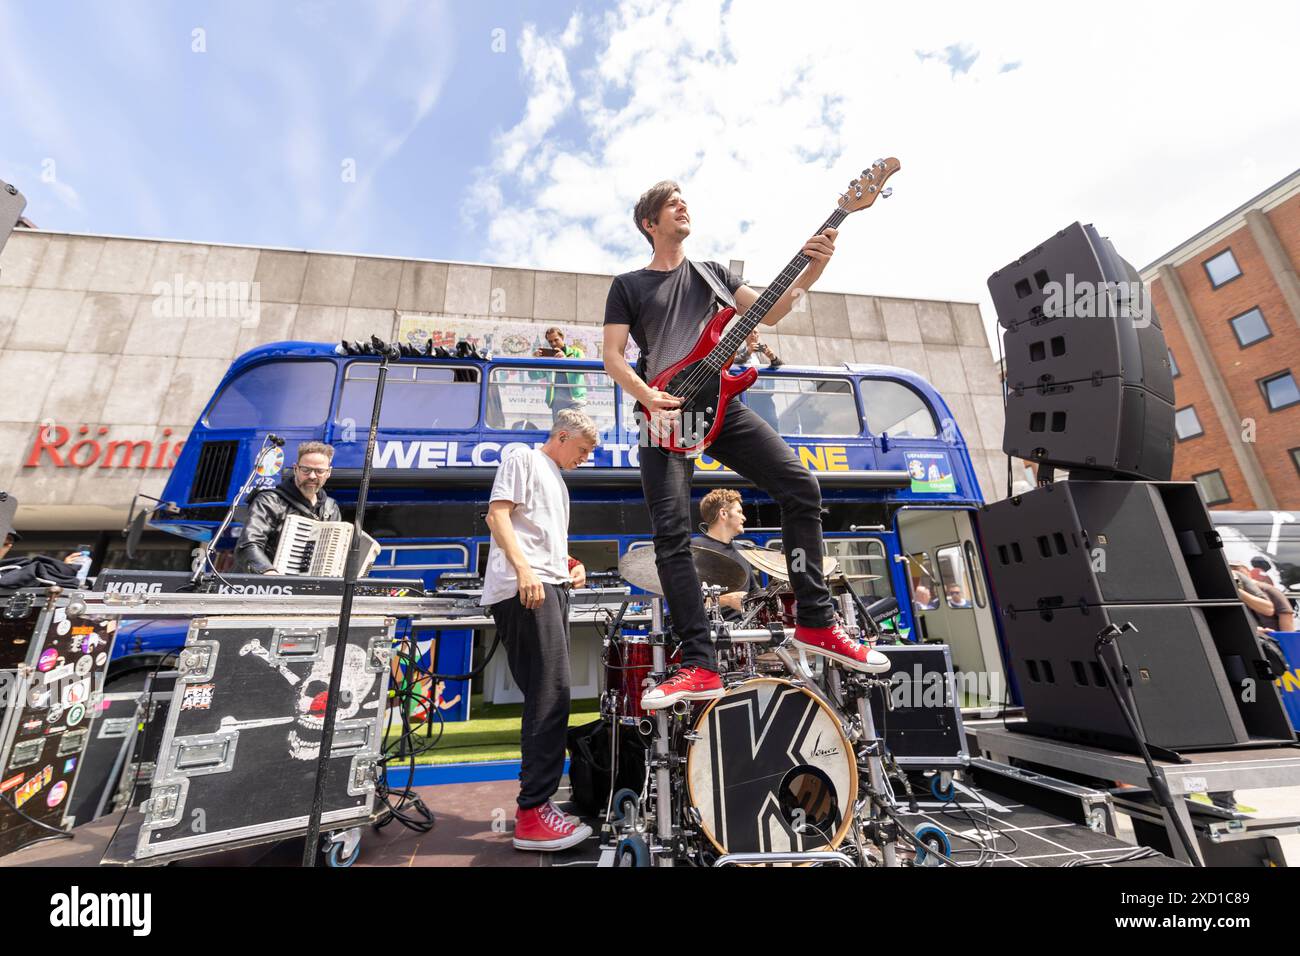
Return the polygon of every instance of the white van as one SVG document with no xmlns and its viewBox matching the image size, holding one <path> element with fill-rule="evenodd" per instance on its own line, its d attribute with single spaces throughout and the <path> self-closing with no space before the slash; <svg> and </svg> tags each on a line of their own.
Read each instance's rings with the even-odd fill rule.
<svg viewBox="0 0 1300 956">
<path fill-rule="evenodd" d="M 1266 573 L 1293 598 L 1300 595 L 1300 513 L 1288 511 L 1228 511 L 1210 510 L 1210 516 L 1224 543 L 1225 553 L 1229 560 L 1252 564 L 1253 559 L 1262 558 L 1269 563 Z"/>
</svg>

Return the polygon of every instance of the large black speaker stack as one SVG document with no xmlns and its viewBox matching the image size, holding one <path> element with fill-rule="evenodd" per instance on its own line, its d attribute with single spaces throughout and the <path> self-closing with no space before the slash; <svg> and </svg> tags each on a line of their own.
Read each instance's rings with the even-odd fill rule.
<svg viewBox="0 0 1300 956">
<path fill-rule="evenodd" d="M 1003 447 L 1010 455 L 1049 466 L 1070 468 L 1076 477 L 1122 476 L 1166 481 L 1171 474 L 1173 455 L 1173 386 L 1168 354 L 1158 315 L 1149 303 L 1139 275 L 1092 226 L 1075 223 L 989 277 L 988 284 L 1003 332 L 1006 371 L 1007 407 Z"/>
<path fill-rule="evenodd" d="M 1171 481 L 1173 392 L 1162 331 L 1136 273 L 1092 227 L 1076 223 L 988 279 L 1004 335 L 1008 403 L 1004 451 L 1040 463 L 1040 488 L 984 507 L 978 520 L 992 592 L 1003 628 L 1007 658 L 1027 719 L 1022 731 L 1131 753 L 1137 748 L 1097 653 L 1098 636 L 1111 625 L 1135 625 L 1115 638 L 1124 666 L 1123 677 L 1145 742 L 1168 751 L 1209 750 L 1296 742 L 1251 618 L 1241 603 L 1216 532 L 1196 483 Z M 1070 480 L 1050 482 L 1054 467 L 1070 468 Z"/>
</svg>

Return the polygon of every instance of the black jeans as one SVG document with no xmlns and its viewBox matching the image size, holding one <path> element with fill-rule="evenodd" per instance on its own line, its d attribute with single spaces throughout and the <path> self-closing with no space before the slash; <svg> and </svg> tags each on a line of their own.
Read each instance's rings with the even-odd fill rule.
<svg viewBox="0 0 1300 956">
<path fill-rule="evenodd" d="M 563 774 L 570 703 L 569 614 L 570 593 L 566 587 L 543 582 L 545 598 L 541 606 L 533 610 L 524 608 L 517 595 L 489 607 L 501 635 L 511 673 L 524 698 L 521 732 L 521 758 L 519 808 L 527 809 L 542 805 L 557 791 Z"/>
<path fill-rule="evenodd" d="M 770 425 L 736 398 L 730 402 L 719 439 L 706 450 L 708 455 L 756 485 L 779 504 L 782 517 L 782 543 L 791 572 L 791 585 L 797 599 L 797 624 L 822 628 L 833 623 L 833 604 L 824 579 L 820 487 L 816 479 Z M 641 480 L 653 528 L 657 568 L 672 619 L 672 629 L 682 643 L 682 664 L 717 670 L 716 657 L 710 636 L 699 579 L 691 557 L 690 540 L 692 460 L 652 446 L 640 450 Z"/>
</svg>

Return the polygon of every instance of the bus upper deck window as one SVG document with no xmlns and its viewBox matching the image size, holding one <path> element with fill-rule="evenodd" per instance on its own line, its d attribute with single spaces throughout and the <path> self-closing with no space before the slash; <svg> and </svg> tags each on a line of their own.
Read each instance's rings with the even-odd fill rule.
<svg viewBox="0 0 1300 956">
<path fill-rule="evenodd" d="M 235 428 L 278 430 L 288 427 L 315 427 L 324 424 L 328 414 L 335 382 L 335 364 L 330 361 L 268 361 L 246 369 L 222 389 L 204 420 L 208 428 Z"/>
<path fill-rule="evenodd" d="M 911 388 L 899 382 L 879 379 L 864 379 L 859 382 L 866 414 L 868 430 L 872 435 L 887 435 L 892 438 L 902 437 L 929 438 L 937 437 L 939 433 L 933 412 L 924 399 Z"/>
<path fill-rule="evenodd" d="M 451 430 L 472 428 L 478 423 L 479 387 L 479 370 L 472 366 L 434 366 L 402 363 L 390 367 L 385 384 L 380 423 L 380 428 L 416 430 L 446 429 Z M 338 423 L 355 422 L 359 428 L 369 423 L 372 415 L 378 366 L 368 362 L 353 362 L 347 368 L 337 419 Z"/>
<path fill-rule="evenodd" d="M 850 382 L 845 379 L 780 376 L 761 376 L 747 392 L 746 401 L 750 408 L 782 434 L 797 436 L 853 437 L 861 434 L 861 422 Z"/>
<path fill-rule="evenodd" d="M 565 408 L 574 408 L 588 415 L 602 435 L 612 430 L 615 424 L 614 383 L 603 371 L 571 370 L 558 367 L 528 368 L 497 367 L 489 372 L 486 423 L 488 427 L 498 429 L 550 431 L 555 413 Z"/>
</svg>

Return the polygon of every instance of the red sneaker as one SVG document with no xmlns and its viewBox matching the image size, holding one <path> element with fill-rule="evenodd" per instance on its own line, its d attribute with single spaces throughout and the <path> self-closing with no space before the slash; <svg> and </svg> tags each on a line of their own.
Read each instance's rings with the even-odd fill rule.
<svg viewBox="0 0 1300 956">
<path fill-rule="evenodd" d="M 725 691 L 721 678 L 717 673 L 698 666 L 687 666 L 681 668 L 673 675 L 645 692 L 641 700 L 641 706 L 647 710 L 655 710 L 670 706 L 679 701 L 698 701 L 715 699 L 723 696 Z"/>
<path fill-rule="evenodd" d="M 538 851 L 561 851 L 580 844 L 592 835 L 592 829 L 585 824 L 571 822 L 551 801 L 537 807 L 517 810 L 513 843 L 516 849 Z"/>
<path fill-rule="evenodd" d="M 850 669 L 870 673 L 879 673 L 889 670 L 890 660 L 883 654 L 849 637 L 837 622 L 829 627 L 809 627 L 798 625 L 795 630 L 794 643 L 806 651 L 824 656 Z"/>
</svg>

